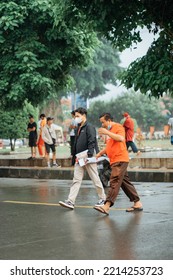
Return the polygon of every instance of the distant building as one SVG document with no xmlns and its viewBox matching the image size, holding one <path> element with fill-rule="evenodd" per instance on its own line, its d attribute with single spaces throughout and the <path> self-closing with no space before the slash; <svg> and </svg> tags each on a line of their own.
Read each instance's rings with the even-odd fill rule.
<svg viewBox="0 0 173 280">
<path fill-rule="evenodd" d="M 71 104 L 72 110 L 74 110 L 79 107 L 82 107 L 87 109 L 88 106 L 86 105 L 88 105 L 86 100 L 78 94 L 76 93 L 71 93 Z"/>
</svg>

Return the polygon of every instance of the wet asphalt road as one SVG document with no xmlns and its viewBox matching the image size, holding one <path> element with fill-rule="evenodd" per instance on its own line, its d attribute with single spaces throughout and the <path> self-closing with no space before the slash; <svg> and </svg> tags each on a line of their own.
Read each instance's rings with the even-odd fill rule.
<svg viewBox="0 0 173 280">
<path fill-rule="evenodd" d="M 93 209 L 93 205 L 98 201 L 94 187 L 90 181 L 84 181 L 78 196 L 75 209 L 71 210 L 60 207 L 57 201 L 66 199 L 68 194 L 71 181 L 59 180 L 14 179 L 0 178 L 0 260 L 15 260 L 73 260 L 136 260 L 173 260 L 173 243 L 172 239 L 173 227 L 173 183 L 134 183 L 137 189 L 143 203 L 144 211 L 137 213 L 126 213 L 125 209 L 131 205 L 124 193 L 121 190 L 115 205 L 113 206 L 109 216 L 105 216 Z"/>
</svg>

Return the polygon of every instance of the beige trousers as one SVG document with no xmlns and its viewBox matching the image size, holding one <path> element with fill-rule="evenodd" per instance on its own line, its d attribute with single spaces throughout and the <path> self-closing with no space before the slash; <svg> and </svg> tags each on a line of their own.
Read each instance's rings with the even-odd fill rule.
<svg viewBox="0 0 173 280">
<path fill-rule="evenodd" d="M 85 169 L 86 170 L 88 174 L 96 188 L 96 191 L 98 195 L 99 199 L 101 199 L 105 200 L 106 197 L 103 186 L 100 179 L 99 174 L 98 176 L 97 164 L 93 163 L 91 164 L 87 164 L 87 165 L 82 167 L 78 164 L 75 164 L 74 169 L 74 173 L 73 182 L 71 186 L 70 191 L 68 198 L 74 205 L 75 203 L 75 201 L 78 194 L 79 190 L 80 189 L 84 174 Z"/>
</svg>

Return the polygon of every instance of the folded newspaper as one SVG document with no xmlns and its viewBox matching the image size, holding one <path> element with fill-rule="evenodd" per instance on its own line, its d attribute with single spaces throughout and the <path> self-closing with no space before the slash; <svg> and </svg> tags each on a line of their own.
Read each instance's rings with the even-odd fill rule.
<svg viewBox="0 0 173 280">
<path fill-rule="evenodd" d="M 105 156 L 102 156 L 98 158 L 94 157 L 88 158 L 88 153 L 87 155 L 88 150 L 84 150 L 83 152 L 76 154 L 76 156 L 78 160 L 80 166 L 85 166 L 86 164 L 97 163 L 106 159 L 108 162 L 109 160 L 109 158 Z"/>
<path fill-rule="evenodd" d="M 86 158 L 88 157 L 88 153 L 87 155 L 88 150 L 84 150 L 84 151 L 77 154 L 76 155 L 77 159 Z"/>
<path fill-rule="evenodd" d="M 110 161 L 109 160 L 109 158 L 108 157 L 104 157 L 102 156 L 98 158 L 94 157 L 88 158 L 82 158 L 78 160 L 80 166 L 85 166 L 87 164 L 98 163 L 104 160 Z"/>
</svg>

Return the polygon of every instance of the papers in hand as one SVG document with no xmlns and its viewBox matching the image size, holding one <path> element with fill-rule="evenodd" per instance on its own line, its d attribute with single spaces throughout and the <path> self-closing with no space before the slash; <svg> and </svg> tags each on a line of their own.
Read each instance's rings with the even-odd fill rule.
<svg viewBox="0 0 173 280">
<path fill-rule="evenodd" d="M 84 165 L 93 163 L 97 163 L 106 159 L 108 162 L 109 160 L 109 158 L 104 156 L 98 158 L 94 157 L 88 158 L 88 153 L 87 155 L 88 150 L 86 150 L 82 152 L 77 154 L 76 155 L 77 158 L 80 166 L 84 166 Z"/>
<path fill-rule="evenodd" d="M 93 157 L 89 158 L 80 158 L 78 161 L 80 166 L 85 166 L 87 164 L 97 163 L 106 159 L 108 161 L 109 161 L 108 157 L 103 157 L 95 158 L 97 157 Z"/>
<path fill-rule="evenodd" d="M 88 153 L 88 150 L 84 150 L 83 152 L 76 154 L 77 159 L 87 158 L 88 156 L 87 151 Z"/>
</svg>

